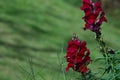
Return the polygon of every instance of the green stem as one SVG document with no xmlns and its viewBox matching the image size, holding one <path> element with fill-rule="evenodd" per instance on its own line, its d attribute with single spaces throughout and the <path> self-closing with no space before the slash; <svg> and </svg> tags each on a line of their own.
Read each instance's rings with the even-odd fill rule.
<svg viewBox="0 0 120 80">
<path fill-rule="evenodd" d="M 84 73 L 82 73 L 83 79 L 86 80 L 87 80 L 87 79 Z"/>
<path fill-rule="evenodd" d="M 101 51 L 103 56 L 104 56 L 106 60 L 106 64 L 109 65 L 109 63 L 111 67 L 109 71 L 112 71 L 113 77 L 115 80 L 114 72 L 115 70 L 114 69 L 113 60 L 110 59 L 109 53 L 107 49 L 108 49 L 106 46 L 105 42 L 104 42 L 102 37 L 101 36 L 101 32 L 97 32 L 99 33 L 96 33 L 96 40 L 100 46 L 100 51 Z"/>
</svg>

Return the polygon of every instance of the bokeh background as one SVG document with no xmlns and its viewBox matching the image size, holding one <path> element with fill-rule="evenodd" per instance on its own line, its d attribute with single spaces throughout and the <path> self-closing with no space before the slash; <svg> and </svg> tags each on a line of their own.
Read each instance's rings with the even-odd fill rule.
<svg viewBox="0 0 120 80">
<path fill-rule="evenodd" d="M 82 4 L 81 5 L 82 0 L 0 0 L 0 80 L 63 80 L 68 76 L 73 80 L 76 78 L 76 73 L 72 72 L 72 69 L 67 75 L 64 71 L 66 64 L 64 57 L 67 43 L 68 40 L 71 39 L 73 33 L 77 34 L 81 40 L 86 40 L 87 42 L 87 46 L 91 51 L 91 55 L 92 59 L 94 59 L 101 56 L 98 51 L 99 51 L 99 47 L 95 41 L 95 34 L 88 30 L 87 31 L 83 31 L 84 23 L 85 22 L 81 19 L 84 14 L 79 8 Z M 120 49 L 120 0 L 102 0 L 103 6 L 105 10 L 107 19 L 108 19 L 108 22 L 102 25 L 102 29 L 103 37 L 109 47 L 115 49 Z M 97 63 L 95 64 L 91 64 L 94 66 L 90 66 L 93 70 L 97 72 L 97 64 L 99 67 L 102 63 Z"/>
</svg>

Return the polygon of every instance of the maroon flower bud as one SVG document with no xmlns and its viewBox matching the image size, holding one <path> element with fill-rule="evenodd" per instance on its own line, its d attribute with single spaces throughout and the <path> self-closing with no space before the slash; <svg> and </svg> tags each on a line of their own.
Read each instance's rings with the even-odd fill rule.
<svg viewBox="0 0 120 80">
<path fill-rule="evenodd" d="M 108 53 L 112 54 L 116 54 L 115 53 L 111 48 L 109 51 L 108 49 Z"/>
</svg>

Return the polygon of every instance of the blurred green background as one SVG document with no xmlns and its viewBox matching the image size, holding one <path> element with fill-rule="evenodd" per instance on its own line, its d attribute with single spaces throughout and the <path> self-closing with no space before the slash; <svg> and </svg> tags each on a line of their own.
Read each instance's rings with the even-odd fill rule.
<svg viewBox="0 0 120 80">
<path fill-rule="evenodd" d="M 79 8 L 80 5 L 81 7 L 81 0 L 0 0 L 0 80 L 64 80 L 65 76 L 63 71 L 64 70 L 66 65 L 64 57 L 67 43 L 68 40 L 71 39 L 73 33 L 77 33 L 77 34 L 81 40 L 86 40 L 87 42 L 87 46 L 91 51 L 91 55 L 92 59 L 94 59 L 101 56 L 98 51 L 99 47 L 96 42 L 94 38 L 95 34 L 88 30 L 87 31 L 83 31 L 84 23 L 85 22 L 81 19 L 84 14 Z M 102 26 L 103 37 L 109 47 L 115 49 L 120 49 L 120 14 L 120 5 L 119 7 L 120 1 L 118 0 L 113 1 L 111 0 L 102 0 L 105 10 L 108 21 L 108 23 L 104 23 Z M 72 69 L 66 76 L 68 76 L 73 80 L 76 78 L 76 73 L 73 74 Z M 101 64 L 102 63 L 97 63 L 90 68 L 92 69 L 97 70 L 97 65 Z"/>
</svg>

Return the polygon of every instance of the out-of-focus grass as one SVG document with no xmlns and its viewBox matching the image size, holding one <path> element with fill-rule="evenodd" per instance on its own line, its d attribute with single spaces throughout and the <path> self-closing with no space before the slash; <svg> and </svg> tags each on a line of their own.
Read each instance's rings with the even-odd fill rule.
<svg viewBox="0 0 120 80">
<path fill-rule="evenodd" d="M 84 24 L 83 20 L 81 19 L 83 15 L 84 15 L 82 11 L 79 10 L 79 8 L 74 7 L 65 2 L 61 0 L 60 1 L 54 0 L 48 1 L 50 0 L 11 0 L 13 1 L 7 0 L 0 0 L 0 80 L 23 80 L 27 78 L 30 80 L 31 76 L 31 73 L 29 76 L 30 70 L 31 72 L 30 67 L 28 61 L 29 58 L 32 58 L 34 71 L 35 71 L 36 79 L 39 80 L 62 80 L 64 79 L 58 59 L 57 53 L 63 57 L 60 59 L 64 61 L 65 49 L 68 40 L 71 39 L 72 35 L 75 31 L 78 35 L 81 40 L 86 40 L 88 45 L 87 45 L 89 49 L 90 47 L 91 52 L 91 56 L 94 60 L 96 57 L 100 57 L 100 55 L 98 52 L 98 48 L 97 44 L 94 39 L 94 33 L 93 33 L 89 31 L 84 32 L 82 28 L 83 28 Z M 108 20 L 108 23 L 103 25 L 103 36 L 108 45 L 116 49 L 120 49 L 120 36 L 119 38 L 120 32 L 119 27 L 114 26 L 115 20 Z M 60 54 L 63 47 L 64 51 Z M 96 65 L 92 67 L 97 69 Z M 71 72 L 67 75 L 71 75 L 72 73 Z M 72 77 L 73 78 L 75 77 L 75 73 Z M 100 64 L 102 63 L 98 63 L 96 64 Z M 111 19 L 110 16 L 109 19 Z M 116 18 L 111 18 L 114 19 Z"/>
</svg>

